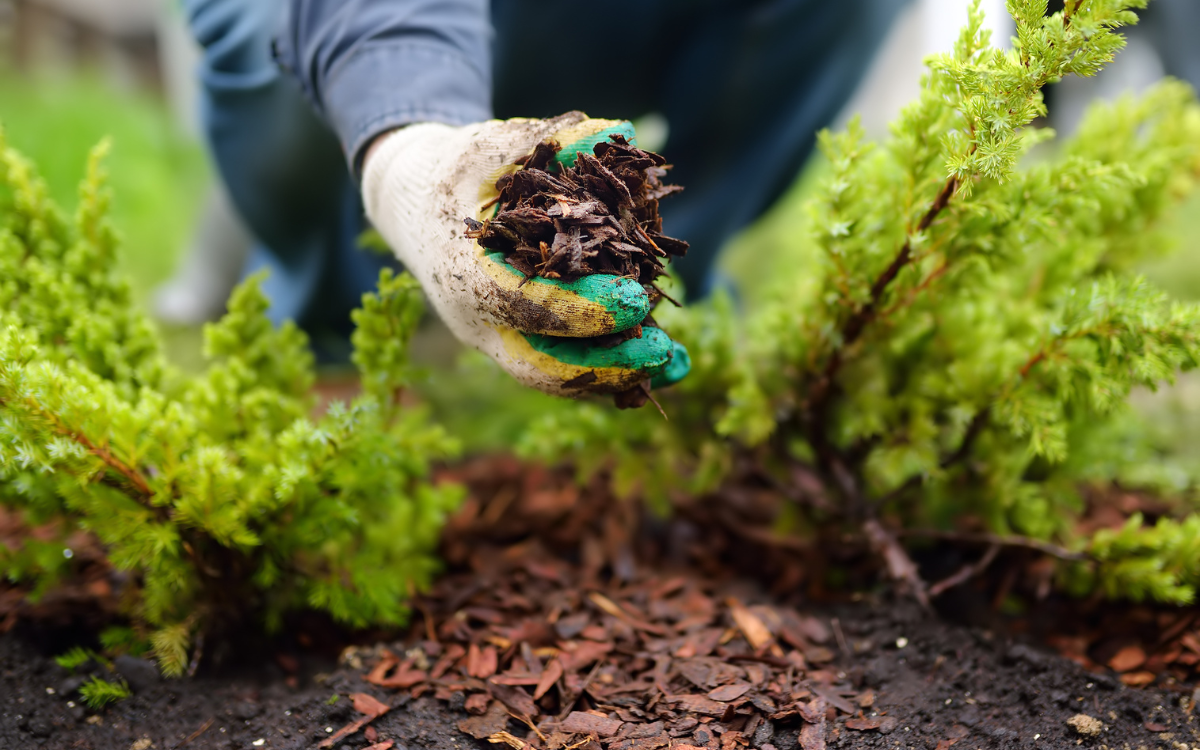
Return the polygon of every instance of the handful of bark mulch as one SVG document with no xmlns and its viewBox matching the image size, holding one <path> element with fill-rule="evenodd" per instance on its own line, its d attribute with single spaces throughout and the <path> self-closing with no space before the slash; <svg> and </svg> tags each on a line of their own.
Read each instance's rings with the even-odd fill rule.
<svg viewBox="0 0 1200 750">
<path fill-rule="evenodd" d="M 594 155 L 580 152 L 573 167 L 558 169 L 553 160 L 561 146 L 551 140 L 539 144 L 532 153 L 518 162 L 523 168 L 497 181 L 499 211 L 495 217 L 482 223 L 467 217 L 467 237 L 478 240 L 483 247 L 503 253 L 510 264 L 526 276 L 572 281 L 588 274 L 625 276 L 655 290 L 654 281 L 663 274 L 666 259 L 685 255 L 689 243 L 662 234 L 658 200 L 683 188 L 661 182 L 668 168 L 662 156 L 633 147 L 619 134 L 594 146 Z"/>
</svg>

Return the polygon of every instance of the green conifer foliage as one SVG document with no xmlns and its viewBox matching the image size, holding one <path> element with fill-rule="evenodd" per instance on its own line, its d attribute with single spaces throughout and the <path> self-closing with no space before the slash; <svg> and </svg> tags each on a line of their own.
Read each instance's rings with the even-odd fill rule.
<svg viewBox="0 0 1200 750">
<path fill-rule="evenodd" d="M 357 316 L 356 359 L 366 384 L 364 395 L 314 418 L 313 363 L 303 334 L 293 326 L 271 327 L 257 277 L 236 289 L 225 317 L 205 330 L 206 371 L 189 379 L 167 367 L 155 328 L 131 300 L 130 288 L 115 272 L 116 238 L 105 218 L 108 201 L 101 166 L 105 146 L 93 153 L 74 222 L 50 202 L 32 166 L 0 141 L 0 502 L 23 511 L 32 524 L 58 523 L 56 540 L 29 540 L 18 549 L 0 549 L 0 567 L 10 579 L 36 581 L 35 596 L 51 587 L 70 553 L 64 541 L 73 530 L 88 530 L 104 543 L 114 567 L 132 573 L 128 612 L 150 642 L 165 673 L 178 675 L 189 662 L 189 642 L 197 632 L 231 626 L 252 615 L 274 626 L 288 609 L 314 606 L 351 625 L 394 624 L 405 618 L 405 601 L 437 568 L 433 552 L 443 519 L 460 498 L 459 488 L 430 483 L 429 462 L 453 454 L 456 445 L 419 410 L 402 406 L 398 395 L 411 378 L 405 353 L 423 304 L 412 279 L 384 274 L 378 295 L 367 295 Z M 114 691 L 96 685 L 97 700 L 111 700 Z"/>
<path fill-rule="evenodd" d="M 992 48 L 977 1 L 953 52 L 929 57 L 921 95 L 894 123 L 887 143 L 869 144 L 856 122 L 843 133 L 820 136 L 829 169 L 808 210 L 815 252 L 808 264 L 766 270 L 780 278 L 781 292 L 735 332 L 719 302 L 663 320 L 701 362 L 677 392 L 662 395 L 670 423 L 646 414 L 631 418 L 584 405 L 581 416 L 552 414 L 526 438 L 525 450 L 538 456 L 617 454 L 620 485 L 655 496 L 671 492 L 671 476 L 691 476 L 694 489 L 714 489 L 735 470 L 752 474 L 807 505 L 814 520 L 860 524 L 886 560 L 896 562 L 893 528 L 947 529 L 966 516 L 982 520 L 993 536 L 1051 541 L 1065 547 L 1062 581 L 1071 591 L 1190 602 L 1200 581 L 1197 516 L 1167 517 L 1148 527 L 1137 517 L 1123 532 L 1080 539 L 1073 530 L 1086 482 L 1112 482 L 1141 460 L 1126 401 L 1133 387 L 1154 387 L 1197 365 L 1200 354 L 1200 309 L 1172 300 L 1130 271 L 1137 261 L 1167 245 L 1156 225 L 1200 180 L 1200 109 L 1189 87 L 1166 81 L 1141 98 L 1094 106 L 1075 137 L 1030 156 L 1030 149 L 1055 135 L 1030 125 L 1045 112 L 1041 88 L 1069 74 L 1093 75 L 1124 45 L 1117 28 L 1134 22 L 1144 0 L 1067 1 L 1065 11 L 1047 16 L 1047 0 L 1008 0 L 1016 28 L 1014 49 Z M 817 496 L 794 482 L 797 467 L 822 482 Z"/>
</svg>

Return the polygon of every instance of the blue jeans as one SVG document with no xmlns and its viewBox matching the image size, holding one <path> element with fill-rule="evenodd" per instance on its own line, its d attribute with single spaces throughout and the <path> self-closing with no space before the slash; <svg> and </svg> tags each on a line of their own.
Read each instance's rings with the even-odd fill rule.
<svg viewBox="0 0 1200 750">
<path fill-rule="evenodd" d="M 492 0 L 494 113 L 499 118 L 552 116 L 576 108 L 593 116 L 630 119 L 655 110 L 665 114 L 671 130 L 663 153 L 676 166 L 669 177 L 686 189 L 663 203 L 665 232 L 691 242 L 689 255 L 675 265 L 692 298 L 703 297 L 712 287 L 712 266 L 720 246 L 769 207 L 794 179 L 814 146 L 816 130 L 828 124 L 846 102 L 881 43 L 903 0 L 644 0 L 619 9 L 610 5 L 586 16 L 587 34 L 572 34 L 582 21 L 578 3 L 567 0 Z M 192 29 L 205 51 L 202 74 L 205 126 L 214 160 L 237 208 L 260 243 L 254 263 L 273 268 L 268 288 L 274 319 L 294 319 L 318 338 L 344 336 L 350 326 L 348 313 L 373 285 L 382 260 L 357 249 L 356 239 L 365 226 L 357 190 L 337 141 L 301 96 L 299 86 L 273 63 L 270 46 L 287 0 L 184 0 Z"/>
</svg>

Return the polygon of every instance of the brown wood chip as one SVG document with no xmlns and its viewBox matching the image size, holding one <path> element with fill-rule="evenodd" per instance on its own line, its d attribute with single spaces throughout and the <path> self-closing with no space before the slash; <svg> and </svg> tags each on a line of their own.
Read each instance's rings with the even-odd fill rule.
<svg viewBox="0 0 1200 750">
<path fill-rule="evenodd" d="M 1109 667 L 1118 672 L 1129 672 L 1142 666 L 1146 661 L 1146 653 L 1140 646 L 1132 645 L 1121 649 L 1108 662 Z"/>
<path fill-rule="evenodd" d="M 536 717 L 540 713 L 532 698 L 521 687 L 512 687 L 489 682 L 488 686 L 492 696 L 502 703 L 519 716 L 530 718 Z"/>
<path fill-rule="evenodd" d="M 352 700 L 354 709 L 360 713 L 373 717 L 378 717 L 390 710 L 390 706 L 383 703 L 368 694 L 362 693 L 355 693 L 350 696 Z"/>
<path fill-rule="evenodd" d="M 484 693 L 474 693 L 467 697 L 464 707 L 468 713 L 477 716 L 485 714 L 491 701 L 490 697 Z"/>
<path fill-rule="evenodd" d="M 737 683 L 731 685 L 721 686 L 709 692 L 706 697 L 716 701 L 727 702 L 736 700 L 741 697 L 753 687 L 748 683 Z"/>
<path fill-rule="evenodd" d="M 505 729 L 510 718 L 509 714 L 503 705 L 493 701 L 484 714 L 459 721 L 457 725 L 459 730 L 477 739 L 485 739 Z"/>
<path fill-rule="evenodd" d="M 534 700 L 539 700 L 545 695 L 564 674 L 564 669 L 560 659 L 554 659 L 544 670 L 536 686 L 533 696 Z"/>
<path fill-rule="evenodd" d="M 728 603 L 732 617 L 748 643 L 756 651 L 760 651 L 772 642 L 773 637 L 770 631 L 759 617 L 736 600 L 730 599 Z"/>
<path fill-rule="evenodd" d="M 671 695 L 664 698 L 665 702 L 676 704 L 681 710 L 704 715 L 719 717 L 723 716 L 729 707 L 725 704 L 700 695 Z"/>
<path fill-rule="evenodd" d="M 594 735 L 598 737 L 611 737 L 617 734 L 623 725 L 622 721 L 585 712 L 573 711 L 559 725 L 559 729 L 564 732 Z"/>
<path fill-rule="evenodd" d="M 814 724 L 804 724 L 800 731 L 798 739 L 799 744 L 802 750 L 825 750 L 825 741 L 826 727 L 823 719 L 820 723 Z"/>
<path fill-rule="evenodd" d="M 355 709 L 361 713 L 366 714 L 362 718 L 345 726 L 327 738 L 319 744 L 319 748 L 328 748 L 344 738 L 356 733 L 376 718 L 387 712 L 391 708 L 366 694 L 359 693 L 351 695 Z"/>
</svg>

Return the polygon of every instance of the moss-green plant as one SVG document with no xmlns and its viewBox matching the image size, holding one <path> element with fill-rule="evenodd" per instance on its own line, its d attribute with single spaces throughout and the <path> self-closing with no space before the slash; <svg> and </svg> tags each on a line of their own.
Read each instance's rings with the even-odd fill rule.
<svg viewBox="0 0 1200 750">
<path fill-rule="evenodd" d="M 130 697 L 131 692 L 125 680 L 110 681 L 99 677 L 93 676 L 78 689 L 84 700 L 92 709 L 99 710 L 110 704 L 115 703 Z"/>
<path fill-rule="evenodd" d="M 1187 85 L 1166 81 L 1142 97 L 1094 106 L 1077 135 L 1034 158 L 1029 151 L 1055 134 L 1031 125 L 1044 111 L 1041 89 L 1066 75 L 1093 75 L 1124 45 L 1118 27 L 1135 22 L 1144 0 L 1067 1 L 1064 11 L 1048 16 L 1046 0 L 1008 0 L 1017 32 L 1011 51 L 992 47 L 977 1 L 952 53 L 930 56 L 921 95 L 894 123 L 887 143 L 870 144 L 855 122 L 843 133 L 820 136 L 828 169 L 808 208 L 813 254 L 781 253 L 792 265 L 778 268 L 762 256 L 762 269 L 779 280 L 774 300 L 754 304 L 755 315 L 733 332 L 720 303 L 661 316 L 700 362 L 690 378 L 662 399 L 671 421 L 614 414 L 594 405 L 548 417 L 524 442 L 528 453 L 542 457 L 616 455 L 621 486 L 650 495 L 669 493 L 686 476 L 695 490 L 716 488 L 735 471 L 749 472 L 805 504 L 813 521 L 862 524 L 869 539 L 886 544 L 880 518 L 899 526 L 946 529 L 973 519 L 994 536 L 1052 540 L 1087 558 L 1063 567 L 1063 583 L 1074 591 L 1182 602 L 1192 600 L 1199 578 L 1196 517 L 1166 517 L 1147 527 L 1135 518 L 1123 532 L 1083 538 L 1074 531 L 1084 485 L 1131 478 L 1153 486 L 1152 457 L 1126 404 L 1132 389 L 1169 382 L 1200 359 L 1200 308 L 1173 300 L 1130 271 L 1138 261 L 1167 244 L 1157 228 L 1165 213 L 1187 195 L 1200 177 L 1200 108 Z M 795 482 L 798 473 L 819 479 L 818 492 Z"/>
<path fill-rule="evenodd" d="M 98 661 L 103 658 L 94 651 L 77 646 L 54 658 L 54 661 L 62 668 L 72 672 L 81 667 L 94 660 Z"/>
<path fill-rule="evenodd" d="M 300 607 L 316 607 L 353 626 L 401 623 L 406 600 L 436 569 L 433 549 L 444 517 L 460 497 L 459 489 L 429 482 L 429 462 L 453 454 L 456 444 L 420 410 L 404 407 L 397 396 L 410 379 L 406 353 L 421 307 L 415 282 L 386 272 L 357 315 L 356 355 L 366 392 L 350 404 L 336 403 L 315 417 L 313 362 L 303 334 L 291 324 L 274 329 L 265 315 L 268 303 L 254 277 L 235 290 L 223 319 L 205 329 L 207 370 L 187 378 L 167 366 L 155 327 L 132 302 L 128 284 L 116 270 L 117 237 L 106 219 L 109 200 L 102 173 L 103 145 L 93 154 L 74 220 L 68 220 L 48 196 L 32 165 L 0 140 L 0 502 L 21 510 L 29 523 L 57 531 L 57 536 L 0 551 L 0 563 L 9 579 L 32 581 L 34 596 L 48 590 L 69 565 L 66 536 L 82 528 L 101 540 L 114 567 L 131 574 L 126 604 L 135 627 L 125 645 L 149 641 L 165 673 L 178 675 L 189 661 L 189 642 L 196 632 L 231 627 L 250 615 L 276 627 L 285 612 Z"/>
</svg>

